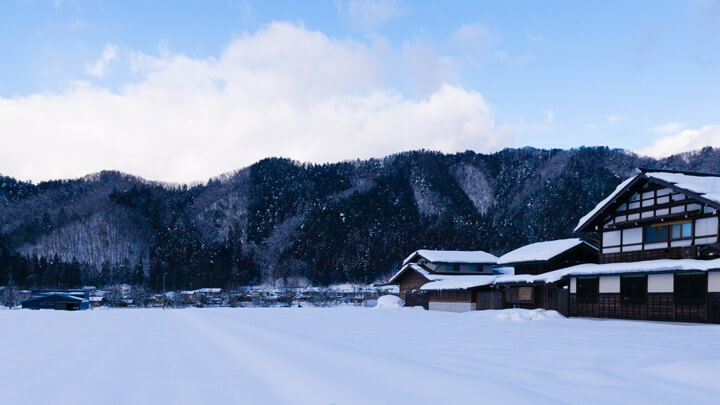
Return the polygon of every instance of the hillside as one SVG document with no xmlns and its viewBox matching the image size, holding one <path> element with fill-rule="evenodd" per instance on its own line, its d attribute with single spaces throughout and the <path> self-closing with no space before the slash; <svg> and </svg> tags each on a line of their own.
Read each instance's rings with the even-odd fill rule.
<svg viewBox="0 0 720 405">
<path fill-rule="evenodd" d="M 483 249 L 498 255 L 529 242 L 570 236 L 576 221 L 638 166 L 720 172 L 720 150 L 708 149 L 657 160 L 603 147 L 566 150 L 510 149 L 487 155 L 468 152 L 449 155 L 423 151 L 407 152 L 380 159 L 314 165 L 273 158 L 195 186 L 175 186 L 152 182 L 117 172 L 104 172 L 79 179 L 31 184 L 0 176 L 0 286 L 10 277 L 21 287 L 119 283 L 143 283 L 154 289 L 162 288 L 162 274 L 167 273 L 167 288 L 240 285 L 264 282 L 297 282 L 304 280 L 321 284 L 344 281 L 371 282 L 393 272 L 407 253 L 419 248 L 456 249 Z"/>
</svg>

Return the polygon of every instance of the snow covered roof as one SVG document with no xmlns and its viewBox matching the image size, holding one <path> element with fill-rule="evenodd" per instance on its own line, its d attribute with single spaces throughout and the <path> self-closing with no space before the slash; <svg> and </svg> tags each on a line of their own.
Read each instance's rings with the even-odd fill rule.
<svg viewBox="0 0 720 405">
<path fill-rule="evenodd" d="M 223 289 L 219 288 L 200 288 L 202 289 L 195 290 L 195 292 L 209 294 L 214 294 L 221 293 Z"/>
<path fill-rule="evenodd" d="M 388 283 L 392 283 L 396 281 L 402 274 L 409 270 L 413 270 L 421 274 L 427 279 L 431 281 L 434 280 L 438 280 L 442 278 L 442 276 L 435 274 L 430 272 L 422 266 L 418 264 L 414 263 L 409 263 L 405 265 L 396 273 L 389 279 Z"/>
<path fill-rule="evenodd" d="M 613 192 L 599 203 L 587 214 L 580 219 L 577 225 L 574 230 L 574 232 L 578 232 L 588 221 L 594 217 L 601 211 L 623 191 L 626 187 L 640 176 L 639 174 L 627 179 L 619 184 Z"/>
<path fill-rule="evenodd" d="M 589 263 L 587 264 L 581 264 L 537 275 L 524 275 L 500 276 L 495 280 L 495 284 L 514 283 L 534 283 L 538 282 L 549 283 L 556 282 L 566 277 L 589 275 L 627 274 L 632 273 L 660 273 L 672 271 L 699 271 L 720 270 L 720 259 L 707 260 L 685 259 L 663 259 L 635 262 L 631 262 L 600 264 Z"/>
<path fill-rule="evenodd" d="M 621 182 L 613 192 L 599 203 L 587 214 L 580 219 L 574 230 L 576 233 L 580 230 L 599 213 L 601 212 L 625 190 L 632 183 L 641 178 L 645 178 L 649 180 L 658 180 L 665 183 L 669 183 L 672 187 L 684 191 L 691 192 L 700 196 L 708 201 L 716 204 L 720 206 L 720 174 L 716 175 L 705 173 L 679 172 L 656 169 L 640 169 L 642 172 Z"/>
<path fill-rule="evenodd" d="M 428 250 L 423 249 L 415 251 L 411 254 L 403 261 L 403 265 L 407 264 L 416 256 L 421 256 L 430 262 L 437 263 L 496 263 L 498 258 L 492 254 L 482 251 L 459 251 L 437 250 Z"/>
<path fill-rule="evenodd" d="M 658 179 L 673 184 L 678 188 L 694 192 L 709 200 L 720 203 L 720 175 L 715 176 L 707 175 L 693 175 L 685 173 L 657 172 L 647 172 L 644 174 L 648 177 Z"/>
<path fill-rule="evenodd" d="M 440 280 L 428 282 L 419 289 L 423 291 L 452 290 L 464 289 L 483 286 L 492 284 L 498 276 L 490 275 L 452 275 Z"/>
<path fill-rule="evenodd" d="M 534 262 L 547 261 L 563 253 L 580 245 L 586 244 L 594 249 L 594 247 L 581 239 L 577 238 L 571 238 L 569 239 L 562 239 L 535 243 L 524 246 L 507 253 L 499 258 L 497 262 L 498 265 L 505 265 L 524 262 Z"/>
</svg>

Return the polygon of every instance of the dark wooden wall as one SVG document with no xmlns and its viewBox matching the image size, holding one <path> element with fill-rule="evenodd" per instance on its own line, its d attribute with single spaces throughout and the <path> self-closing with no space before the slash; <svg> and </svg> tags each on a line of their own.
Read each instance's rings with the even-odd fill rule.
<svg viewBox="0 0 720 405">
<path fill-rule="evenodd" d="M 720 293 L 708 293 L 704 303 L 685 303 L 675 302 L 674 293 L 648 293 L 644 302 L 621 302 L 620 294 L 611 294 L 603 293 L 599 294 L 596 302 L 583 302 L 577 299 L 577 294 L 570 294 L 569 307 L 569 316 L 644 320 L 690 322 L 705 322 L 720 323 Z"/>
<path fill-rule="evenodd" d="M 472 295 L 470 291 L 466 290 L 444 290 L 440 291 L 429 291 L 429 301 L 438 302 L 472 302 Z"/>
<path fill-rule="evenodd" d="M 406 292 L 411 291 L 417 290 L 423 285 L 430 281 L 419 273 L 411 270 L 412 271 L 406 271 L 399 281 L 399 294 L 401 299 L 406 300 Z"/>
</svg>

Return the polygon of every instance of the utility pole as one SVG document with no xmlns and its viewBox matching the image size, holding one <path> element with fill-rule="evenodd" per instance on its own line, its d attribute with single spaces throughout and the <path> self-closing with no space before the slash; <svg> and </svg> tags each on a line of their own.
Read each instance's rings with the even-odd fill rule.
<svg viewBox="0 0 720 405">
<path fill-rule="evenodd" d="M 167 273 L 166 271 L 163 275 L 163 309 L 165 309 L 166 299 L 166 298 L 165 279 L 167 275 Z"/>
</svg>

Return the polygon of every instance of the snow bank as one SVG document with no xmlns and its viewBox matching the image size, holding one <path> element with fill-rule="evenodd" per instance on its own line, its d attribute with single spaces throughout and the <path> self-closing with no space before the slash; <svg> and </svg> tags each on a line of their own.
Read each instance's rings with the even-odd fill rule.
<svg viewBox="0 0 720 405">
<path fill-rule="evenodd" d="M 379 297 L 377 301 L 375 308 L 380 309 L 396 308 L 400 308 L 404 306 L 404 301 L 399 297 L 395 295 L 384 295 Z"/>
<path fill-rule="evenodd" d="M 498 311 L 496 319 L 500 320 L 523 321 L 530 321 L 565 318 L 556 311 L 550 311 L 542 309 L 535 309 L 531 310 L 527 309 L 507 309 Z"/>
</svg>

